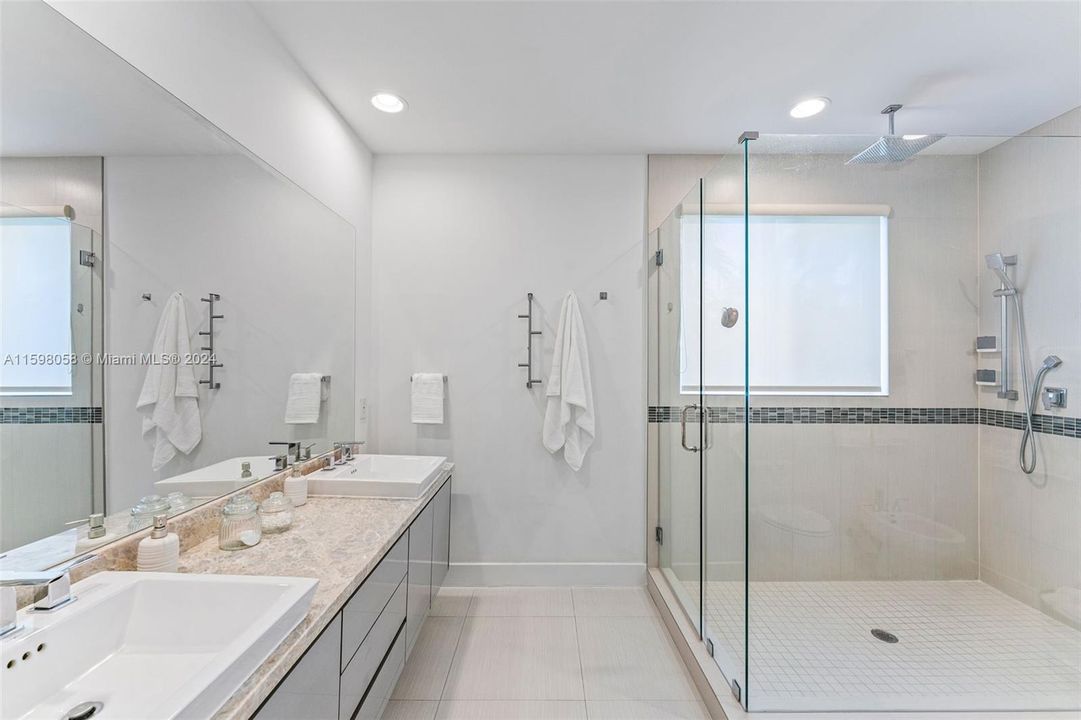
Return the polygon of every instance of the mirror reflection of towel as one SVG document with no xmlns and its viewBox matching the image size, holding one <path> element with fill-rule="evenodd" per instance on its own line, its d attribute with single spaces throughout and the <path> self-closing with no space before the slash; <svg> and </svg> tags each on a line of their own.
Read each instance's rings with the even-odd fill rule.
<svg viewBox="0 0 1081 720">
<path fill-rule="evenodd" d="M 555 342 L 551 371 L 546 388 L 547 404 L 543 428 L 543 444 L 553 454 L 563 447 L 565 461 L 577 472 L 580 468 L 595 436 L 595 421 L 587 342 L 583 323 L 575 294 L 569 291 L 563 301 Z"/>
<path fill-rule="evenodd" d="M 198 385 L 191 363 L 178 364 L 166 359 L 190 357 L 190 339 L 184 299 L 180 292 L 174 292 L 167 301 L 157 327 L 151 351 L 154 357 L 148 368 L 136 407 L 143 414 L 142 431 L 144 436 L 151 431 L 155 431 L 155 439 L 152 469 L 158 471 L 179 452 L 188 455 L 201 441 L 201 419 L 198 404 Z"/>
</svg>

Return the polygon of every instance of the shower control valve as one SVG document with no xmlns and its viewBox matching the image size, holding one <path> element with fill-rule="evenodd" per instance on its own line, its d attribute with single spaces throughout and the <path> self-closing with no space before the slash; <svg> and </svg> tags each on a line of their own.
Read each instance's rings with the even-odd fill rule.
<svg viewBox="0 0 1081 720">
<path fill-rule="evenodd" d="M 1067 388 L 1045 387 L 1043 394 L 1043 403 L 1044 409 L 1048 410 L 1067 407 Z"/>
</svg>

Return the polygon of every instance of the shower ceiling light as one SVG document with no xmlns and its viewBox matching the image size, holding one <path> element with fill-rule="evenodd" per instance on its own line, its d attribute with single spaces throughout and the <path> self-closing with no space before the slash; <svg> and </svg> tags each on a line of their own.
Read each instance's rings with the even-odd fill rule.
<svg viewBox="0 0 1081 720">
<path fill-rule="evenodd" d="M 907 134 L 902 136 L 904 140 L 919 140 L 928 136 L 925 134 Z"/>
<path fill-rule="evenodd" d="M 381 92 L 372 96 L 371 101 L 372 105 L 377 109 L 383 112 L 394 114 L 399 113 L 406 109 L 406 102 L 396 94 Z"/>
<path fill-rule="evenodd" d="M 817 97 L 798 102 L 790 111 L 790 116 L 794 118 L 801 119 L 811 117 L 820 113 L 826 109 L 830 103 L 829 99 L 825 97 Z"/>
</svg>

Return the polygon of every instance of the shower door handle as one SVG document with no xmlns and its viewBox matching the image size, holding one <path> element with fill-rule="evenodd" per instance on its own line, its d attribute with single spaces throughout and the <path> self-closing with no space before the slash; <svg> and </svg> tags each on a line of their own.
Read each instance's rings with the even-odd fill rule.
<svg viewBox="0 0 1081 720">
<path fill-rule="evenodd" d="M 680 413 L 681 435 L 681 444 L 684 449 L 691 452 L 699 452 L 700 448 L 696 446 L 688 446 L 687 441 L 687 414 L 689 410 L 698 409 L 699 405 L 687 405 L 682 408 Z"/>
</svg>

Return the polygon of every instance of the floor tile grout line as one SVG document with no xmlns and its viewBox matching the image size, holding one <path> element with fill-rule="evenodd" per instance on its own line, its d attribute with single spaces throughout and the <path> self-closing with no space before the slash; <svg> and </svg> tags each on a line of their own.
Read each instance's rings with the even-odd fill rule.
<svg viewBox="0 0 1081 720">
<path fill-rule="evenodd" d="M 586 702 L 586 692 L 584 678 L 584 662 L 582 657 L 581 646 L 577 621 L 577 611 L 574 599 L 574 590 L 572 586 L 569 591 L 571 602 L 572 617 L 574 628 L 576 650 L 579 662 L 580 680 L 582 691 L 582 700 L 586 718 L 588 720 L 589 716 L 588 704 Z"/>
<path fill-rule="evenodd" d="M 461 638 L 464 633 L 464 627 L 469 618 L 468 611 L 472 605 L 476 590 L 474 587 L 470 592 L 470 600 L 466 608 L 458 634 L 456 638 L 454 650 L 451 655 L 451 660 L 447 668 L 436 709 L 436 716 L 438 716 L 440 708 L 443 702 L 449 680 L 459 648 Z"/>
</svg>

